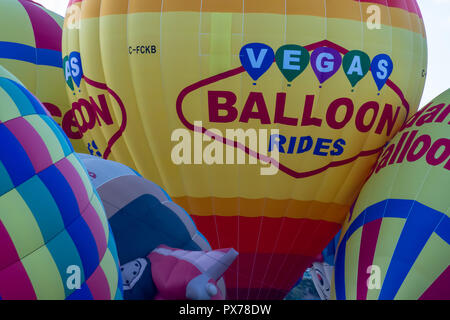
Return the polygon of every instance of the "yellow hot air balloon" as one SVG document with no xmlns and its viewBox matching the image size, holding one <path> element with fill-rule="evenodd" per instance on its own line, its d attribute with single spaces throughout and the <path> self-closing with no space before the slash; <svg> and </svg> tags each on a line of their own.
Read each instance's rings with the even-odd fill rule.
<svg viewBox="0 0 450 320">
<path fill-rule="evenodd" d="M 334 286 L 336 299 L 403 299 L 414 300 L 421 299 L 444 300 L 450 299 L 449 277 L 450 273 L 450 219 L 449 215 L 450 201 L 448 194 L 450 183 L 450 141 L 449 136 L 450 88 L 413 116 L 385 149 L 373 169 L 372 174 L 363 188 L 353 209 L 343 227 L 342 234 L 337 252 Z"/>
<path fill-rule="evenodd" d="M 44 105 L 49 111 L 57 123 L 62 126 L 65 132 L 69 135 L 71 142 L 78 152 L 87 152 L 86 148 L 82 141 L 81 136 L 73 120 L 70 103 L 65 91 L 62 65 L 61 48 L 63 17 L 30 0 L 1 0 L 0 5 L 0 64 L 15 75 Z"/>
<path fill-rule="evenodd" d="M 417 106 L 423 89 L 427 52 L 423 21 L 416 1 L 290 0 L 227 0 L 137 0 L 131 1 L 71 0 L 68 7 L 63 34 L 63 51 L 68 92 L 79 129 L 91 154 L 118 161 L 132 167 L 165 189 L 176 202 L 190 212 L 197 226 L 214 247 L 234 247 L 239 253 L 239 258 L 225 275 L 229 298 L 282 298 L 337 232 L 379 153 Z"/>
</svg>

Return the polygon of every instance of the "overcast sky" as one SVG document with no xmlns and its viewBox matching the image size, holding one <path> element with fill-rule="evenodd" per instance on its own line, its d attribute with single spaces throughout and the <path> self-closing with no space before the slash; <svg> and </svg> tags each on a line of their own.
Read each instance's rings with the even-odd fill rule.
<svg viewBox="0 0 450 320">
<path fill-rule="evenodd" d="M 428 40 L 428 52 L 429 56 L 428 67 L 428 72 L 424 94 L 422 100 L 421 107 L 442 92 L 450 87 L 450 19 L 450 0 L 418 0 L 425 22 Z M 68 0 L 33 0 L 42 4 L 49 9 L 54 11 L 64 16 Z"/>
</svg>

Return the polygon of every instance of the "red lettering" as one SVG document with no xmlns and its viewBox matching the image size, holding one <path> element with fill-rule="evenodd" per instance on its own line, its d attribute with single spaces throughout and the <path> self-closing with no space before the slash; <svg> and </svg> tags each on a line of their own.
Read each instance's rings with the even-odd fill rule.
<svg viewBox="0 0 450 320">
<path fill-rule="evenodd" d="M 399 142 L 398 142 L 395 150 L 394 153 L 391 158 L 389 162 L 389 165 L 395 164 L 394 163 L 399 153 L 403 146 L 405 140 L 409 133 L 410 132 L 405 132 L 405 134 L 404 132 L 400 138 Z"/>
<path fill-rule="evenodd" d="M 407 155 L 406 159 L 410 162 L 414 162 L 418 160 L 430 149 L 431 143 L 431 137 L 428 135 L 423 135 L 414 141 L 414 142 Z M 420 148 L 416 154 L 416 152 L 420 144 L 423 144 Z"/>
<path fill-rule="evenodd" d="M 442 123 L 447 117 L 450 113 L 450 103 L 446 108 L 439 116 L 436 120 L 437 123 Z M 450 122 L 449 123 L 450 125 Z"/>
<path fill-rule="evenodd" d="M 351 118 L 353 114 L 354 110 L 354 106 L 352 100 L 348 98 L 340 98 L 333 101 L 330 105 L 327 111 L 326 118 L 328 124 L 331 128 L 336 129 L 340 129 L 344 128 Z M 336 119 L 337 112 L 340 107 L 345 107 L 345 115 L 343 120 L 339 122 Z"/>
<path fill-rule="evenodd" d="M 103 94 L 98 96 L 98 97 L 100 104 L 100 109 L 92 97 L 90 97 L 90 101 L 91 107 L 92 108 L 99 126 L 103 126 L 100 120 L 100 118 L 104 121 L 106 125 L 110 125 L 114 123 L 113 122 L 107 102 L 104 94 Z"/>
<path fill-rule="evenodd" d="M 426 158 L 427 163 L 433 166 L 437 166 L 444 162 L 446 159 L 450 157 L 450 139 L 442 138 L 443 139 L 438 139 L 432 146 L 428 152 Z M 444 147 L 444 149 L 440 156 L 436 157 L 436 155 L 438 151 L 441 147 Z"/>
<path fill-rule="evenodd" d="M 419 117 L 425 112 L 432 103 L 433 102 L 431 102 L 419 111 L 418 111 L 410 118 L 405 122 L 401 129 L 402 130 L 408 128 L 409 128 L 414 125 L 414 124 Z"/>
<path fill-rule="evenodd" d="M 95 114 L 90 106 L 90 102 L 85 99 L 81 99 L 72 104 L 73 115 L 74 115 L 77 125 L 81 132 L 82 133 L 86 132 L 87 130 L 91 129 L 95 126 L 96 118 Z M 85 111 L 87 112 L 83 112 L 83 108 Z"/>
<path fill-rule="evenodd" d="M 419 127 L 426 123 L 432 123 L 438 114 L 442 111 L 443 107 L 445 107 L 445 104 L 439 104 L 427 110 L 427 112 L 417 120 L 416 126 Z"/>
<path fill-rule="evenodd" d="M 410 134 L 404 148 L 403 149 L 396 163 L 401 163 L 403 162 L 410 147 L 414 139 L 418 132 L 418 130 L 415 130 L 410 133 Z"/>
<path fill-rule="evenodd" d="M 307 95 L 305 99 L 305 103 L 301 126 L 315 126 L 320 127 L 322 123 L 322 119 L 316 118 L 311 117 L 314 103 L 314 95 Z"/>
<path fill-rule="evenodd" d="M 236 96 L 233 92 L 227 91 L 208 91 L 209 121 L 221 123 L 232 122 L 237 118 L 238 112 L 234 106 L 237 100 Z M 219 114 L 221 110 L 225 111 L 227 115 L 221 115 Z M 220 104 L 219 99 L 225 99 L 225 101 Z"/>
<path fill-rule="evenodd" d="M 377 128 L 375 132 L 378 134 L 382 134 L 383 131 L 387 123 L 387 131 L 386 136 L 390 136 L 395 124 L 401 109 L 402 108 L 398 107 L 394 117 L 393 114 L 393 106 L 389 104 L 386 104 L 380 119 L 380 121 Z"/>
<path fill-rule="evenodd" d="M 276 102 L 275 115 L 274 119 L 274 123 L 278 123 L 291 126 L 297 126 L 298 124 L 298 119 L 296 118 L 285 117 L 284 115 L 285 111 L 286 99 L 286 93 L 277 93 Z"/>
<path fill-rule="evenodd" d="M 60 109 L 55 105 L 51 103 L 45 102 L 43 104 L 45 107 L 49 112 L 52 117 L 61 117 L 62 115 L 62 113 Z"/>
<path fill-rule="evenodd" d="M 62 126 L 63 130 L 67 136 L 71 139 L 81 139 L 83 135 L 81 132 L 73 113 L 73 110 L 69 110 L 64 116 L 62 120 Z"/>
<path fill-rule="evenodd" d="M 245 104 L 239 122 L 249 123 L 249 119 L 259 119 L 262 124 L 269 124 L 271 123 L 266 104 L 262 92 L 250 92 L 249 96 Z M 254 113 L 253 108 L 256 104 L 257 111 Z"/>
<path fill-rule="evenodd" d="M 356 117 L 356 128 L 361 132 L 368 132 L 373 126 L 376 120 L 379 110 L 379 105 L 377 102 L 373 101 L 369 101 L 361 106 L 358 111 Z M 371 120 L 369 124 L 367 125 L 364 124 L 364 120 L 366 116 L 366 115 L 369 110 L 373 110 L 373 115 Z"/>
<path fill-rule="evenodd" d="M 395 145 L 389 145 L 385 151 L 383 153 L 381 157 L 380 163 L 378 165 L 375 171 L 375 173 L 377 173 L 383 168 L 387 166 L 389 158 L 391 157 Z"/>
</svg>

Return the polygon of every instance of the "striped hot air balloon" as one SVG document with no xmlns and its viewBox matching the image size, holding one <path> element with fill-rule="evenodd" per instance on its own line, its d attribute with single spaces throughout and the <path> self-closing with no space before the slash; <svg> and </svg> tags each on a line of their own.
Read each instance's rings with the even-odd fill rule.
<svg viewBox="0 0 450 320">
<path fill-rule="evenodd" d="M 165 189 L 174 201 L 190 213 L 199 229 L 215 248 L 235 248 L 239 253 L 238 259 L 225 275 L 229 299 L 282 299 L 316 257 L 337 233 L 379 153 L 418 105 L 424 85 L 427 58 L 426 39 L 422 18 L 416 0 L 391 1 L 317 0 L 70 0 L 63 32 L 63 50 L 68 95 L 85 144 L 92 153 L 125 164 Z"/>
<path fill-rule="evenodd" d="M 69 137 L 73 145 L 78 152 L 87 152 L 86 148 L 80 141 L 81 136 L 77 127 L 74 123 L 70 104 L 65 89 L 64 73 L 62 69 L 62 60 L 61 49 L 63 18 L 57 14 L 30 0 L 1 0 L 0 5 L 0 64 L 15 75 L 44 105 L 51 114 L 58 124 L 62 126 Z"/>
<path fill-rule="evenodd" d="M 0 284 L 0 298 L 8 300 L 59 299 L 122 299 L 122 284 L 114 238 L 111 233 L 101 201 L 90 182 L 88 175 L 64 133 L 54 121 L 41 103 L 12 75 L 0 66 Z"/>
<path fill-rule="evenodd" d="M 335 278 L 335 298 L 340 299 L 450 299 L 450 199 L 449 195 L 450 181 L 450 141 L 449 137 L 450 111 L 450 88 L 431 102 L 411 118 L 384 150 L 374 169 L 373 173 L 363 188 L 344 226 L 336 257 Z"/>
</svg>

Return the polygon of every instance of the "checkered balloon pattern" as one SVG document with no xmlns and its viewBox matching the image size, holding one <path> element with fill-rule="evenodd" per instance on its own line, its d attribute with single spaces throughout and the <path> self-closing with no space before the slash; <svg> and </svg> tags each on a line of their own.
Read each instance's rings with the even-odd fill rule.
<svg viewBox="0 0 450 320">
<path fill-rule="evenodd" d="M 74 151 L 68 139 L 43 106 L 20 82 L 0 66 L 0 249 L 0 299 L 31 299 L 122 299 L 121 277 L 119 269 L 116 246 L 103 207 L 95 190 L 92 186 L 86 171 Z"/>
</svg>

